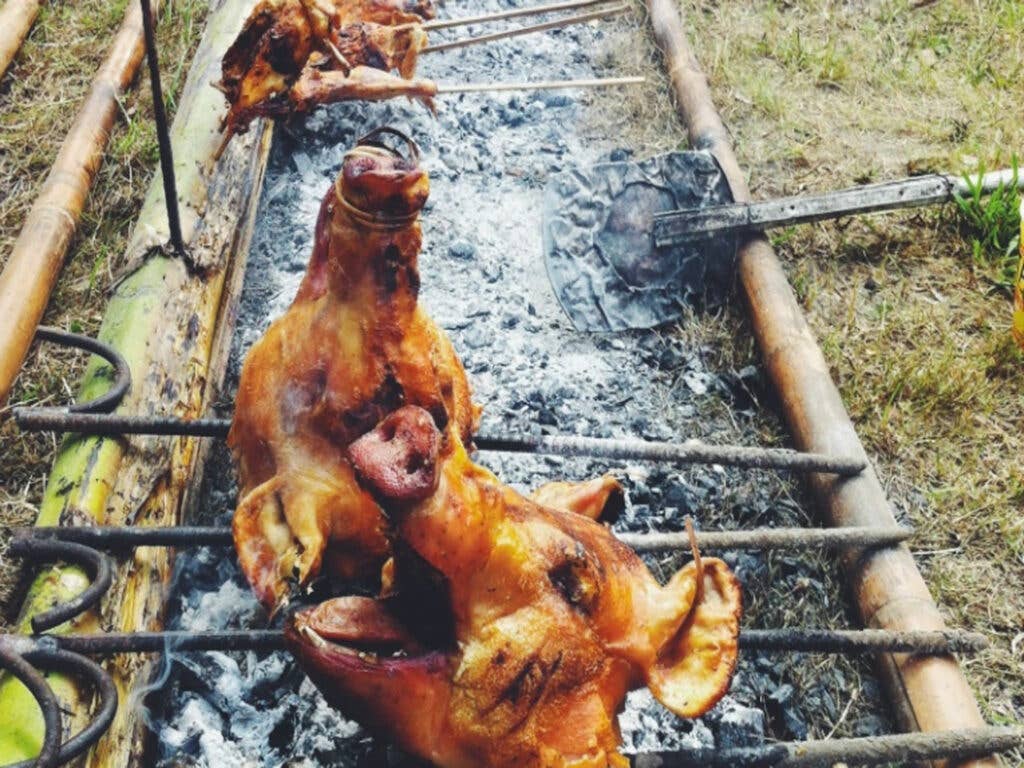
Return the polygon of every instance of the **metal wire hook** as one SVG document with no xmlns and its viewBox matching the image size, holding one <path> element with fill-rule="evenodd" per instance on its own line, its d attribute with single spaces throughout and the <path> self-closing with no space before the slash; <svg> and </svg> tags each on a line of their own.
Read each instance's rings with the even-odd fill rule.
<svg viewBox="0 0 1024 768">
<path fill-rule="evenodd" d="M 61 540 L 51 535 L 42 535 L 32 530 L 16 532 L 12 538 L 9 551 L 15 556 L 40 560 L 47 562 L 59 560 L 75 564 L 83 568 L 90 578 L 90 584 L 76 596 L 31 617 L 31 625 L 34 632 L 39 633 L 49 630 L 73 618 L 98 603 L 111 585 L 113 574 L 113 563 L 110 557 L 87 545 Z"/>
<path fill-rule="evenodd" d="M 75 413 L 110 413 L 118 406 L 131 387 L 131 375 L 129 365 L 123 356 L 113 347 L 93 337 L 61 330 L 53 327 L 40 325 L 36 331 L 36 339 L 88 351 L 104 359 L 112 366 L 114 375 L 111 388 L 105 393 L 91 400 L 69 405 L 63 408 L 45 409 Z"/>
</svg>

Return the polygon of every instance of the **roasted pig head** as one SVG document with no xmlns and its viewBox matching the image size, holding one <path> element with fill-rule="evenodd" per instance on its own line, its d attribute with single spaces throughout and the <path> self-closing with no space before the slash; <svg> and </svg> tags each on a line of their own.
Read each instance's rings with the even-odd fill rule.
<svg viewBox="0 0 1024 768">
<path fill-rule="evenodd" d="M 616 718 L 628 690 L 646 684 L 663 704 L 682 717 L 694 717 L 707 711 L 726 691 L 735 667 L 741 603 L 740 586 L 722 560 L 697 558 L 660 586 L 636 554 L 588 516 L 541 505 L 516 493 L 469 459 L 457 432 L 449 426 L 439 429 L 435 418 L 421 408 L 406 405 L 349 448 L 354 472 L 388 512 L 395 538 L 388 591 L 381 599 L 339 598 L 293 615 L 286 630 L 287 644 L 330 703 L 414 755 L 442 767 L 624 766 Z"/>
<path fill-rule="evenodd" d="M 234 520 L 234 536 L 240 563 L 261 602 L 272 610 L 286 598 L 290 588 L 305 585 L 327 565 L 341 578 L 361 578 L 377 574 L 389 551 L 384 518 L 375 498 L 358 483 L 348 457 L 349 444 L 399 407 L 411 404 L 426 410 L 437 425 L 453 430 L 461 440 L 470 441 L 480 414 L 472 403 L 465 373 L 448 339 L 418 305 L 420 232 L 419 213 L 430 190 L 427 175 L 419 166 L 414 144 L 388 128 L 374 133 L 345 155 L 340 174 L 322 202 L 310 262 L 293 304 L 249 351 L 242 369 L 229 443 L 239 466 L 239 501 Z M 410 144 L 408 156 L 384 147 L 377 142 L 391 132 Z"/>
</svg>

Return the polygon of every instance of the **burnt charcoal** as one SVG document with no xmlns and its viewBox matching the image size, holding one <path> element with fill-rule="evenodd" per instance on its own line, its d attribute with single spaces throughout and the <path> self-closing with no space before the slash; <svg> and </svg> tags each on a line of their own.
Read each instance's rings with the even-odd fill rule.
<svg viewBox="0 0 1024 768">
<path fill-rule="evenodd" d="M 765 721 L 764 714 L 761 710 L 742 705 L 732 700 L 727 699 L 715 709 L 715 715 L 716 725 L 715 730 L 717 746 L 721 748 L 750 747 L 762 743 L 764 739 Z"/>
<path fill-rule="evenodd" d="M 448 254 L 454 258 L 462 260 L 469 260 L 474 258 L 477 253 L 477 249 L 469 240 L 459 239 L 450 244 L 448 248 Z"/>
</svg>

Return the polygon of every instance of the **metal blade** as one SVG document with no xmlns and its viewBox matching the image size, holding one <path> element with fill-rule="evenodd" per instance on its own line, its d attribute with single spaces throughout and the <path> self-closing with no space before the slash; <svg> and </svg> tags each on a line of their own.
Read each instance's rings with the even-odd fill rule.
<svg viewBox="0 0 1024 768">
<path fill-rule="evenodd" d="M 690 209 L 733 202 L 727 181 L 711 153 L 700 151 L 668 153 L 645 160 L 599 163 L 588 169 L 565 172 L 552 179 L 546 191 L 543 229 L 545 261 L 548 277 L 558 301 L 578 331 L 603 332 L 650 328 L 679 319 L 685 307 L 719 303 L 733 284 L 737 240 L 735 233 L 661 248 L 655 246 L 652 225 L 656 214 L 681 209 Z"/>
</svg>

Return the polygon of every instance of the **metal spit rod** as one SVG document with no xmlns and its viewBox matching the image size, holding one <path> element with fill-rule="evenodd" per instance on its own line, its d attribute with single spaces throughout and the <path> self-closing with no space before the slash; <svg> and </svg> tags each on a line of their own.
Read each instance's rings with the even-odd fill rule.
<svg viewBox="0 0 1024 768">
<path fill-rule="evenodd" d="M 742 629 L 739 636 L 740 647 L 746 650 L 765 652 L 797 652 L 850 655 L 879 652 L 926 654 L 975 653 L 987 647 L 988 642 L 984 635 L 958 630 L 935 632 L 894 632 L 882 630 L 834 630 L 813 629 Z M 284 635 L 280 629 L 230 630 L 196 632 L 173 630 L 147 632 L 52 635 L 41 636 L 63 650 L 78 654 L 105 656 L 124 653 L 194 652 L 217 651 L 271 651 L 284 649 Z M 0 645 L 5 637 L 16 637 L 0 635 Z"/>
<path fill-rule="evenodd" d="M 230 546 L 233 542 L 231 527 L 203 526 L 32 526 L 12 529 L 12 546 L 29 547 L 27 554 L 34 557 L 39 555 L 28 542 L 56 540 L 110 551 L 139 546 Z M 696 531 L 696 541 L 700 550 L 782 550 L 888 546 L 911 539 L 915 531 L 907 528 L 851 528 L 832 529 L 802 528 L 759 529 L 736 531 Z M 652 533 L 626 533 L 614 534 L 622 541 L 638 552 L 682 551 L 689 549 L 690 543 L 687 532 Z"/>
<path fill-rule="evenodd" d="M 482 433 L 475 437 L 476 448 L 483 451 L 654 461 L 672 464 L 716 464 L 740 467 L 826 473 L 847 476 L 859 474 L 866 466 L 864 459 L 800 452 L 789 449 L 739 446 L 720 446 L 691 442 L 681 444 L 630 439 L 610 439 L 574 436 L 513 436 Z M 138 434 L 225 438 L 230 427 L 230 420 L 212 418 L 187 420 L 174 417 L 127 416 L 91 413 L 72 413 L 60 408 L 13 408 L 16 423 L 23 431 L 50 431 L 112 436 Z"/>
</svg>

